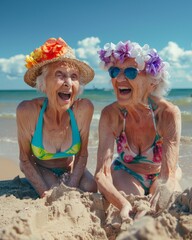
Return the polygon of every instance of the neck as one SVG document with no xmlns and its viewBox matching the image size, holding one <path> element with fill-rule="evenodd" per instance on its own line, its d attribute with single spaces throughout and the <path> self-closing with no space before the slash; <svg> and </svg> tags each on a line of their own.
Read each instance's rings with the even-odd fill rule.
<svg viewBox="0 0 192 240">
<path fill-rule="evenodd" d="M 129 116 L 129 117 L 134 119 L 134 121 L 138 122 L 142 120 L 142 118 L 150 114 L 151 112 L 150 107 L 148 102 L 148 98 L 135 102 L 137 101 L 131 101 L 128 105 L 124 106 L 119 106 L 120 109 L 123 115 L 127 112 Z"/>
<path fill-rule="evenodd" d="M 62 120 L 64 119 L 68 119 L 68 114 L 67 109 L 58 109 L 52 106 L 48 103 L 48 105 L 46 111 L 46 116 L 48 120 L 52 122 L 53 126 L 54 125 L 60 126 L 64 122 L 67 122 Z"/>
</svg>

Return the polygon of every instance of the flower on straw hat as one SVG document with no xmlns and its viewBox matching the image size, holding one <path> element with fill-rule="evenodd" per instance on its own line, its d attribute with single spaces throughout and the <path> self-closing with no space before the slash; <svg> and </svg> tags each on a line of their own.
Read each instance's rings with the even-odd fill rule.
<svg viewBox="0 0 192 240">
<path fill-rule="evenodd" d="M 85 85 L 86 84 L 92 80 L 94 76 L 94 72 L 92 68 L 88 65 L 80 60 L 76 59 L 74 52 L 62 38 L 49 38 L 43 45 L 38 48 L 35 49 L 31 54 L 26 56 L 25 62 L 26 62 L 25 66 L 26 66 L 28 70 L 25 74 L 24 79 L 27 84 L 33 87 L 35 87 L 36 83 L 36 77 L 41 74 L 42 67 L 50 63 L 61 61 L 73 63 L 78 67 L 80 72 L 81 78 L 80 80 L 81 84 Z"/>
</svg>

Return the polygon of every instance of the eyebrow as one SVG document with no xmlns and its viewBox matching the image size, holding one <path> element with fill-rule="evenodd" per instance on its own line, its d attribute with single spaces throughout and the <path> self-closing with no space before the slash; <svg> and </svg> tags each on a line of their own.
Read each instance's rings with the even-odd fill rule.
<svg viewBox="0 0 192 240">
<path fill-rule="evenodd" d="M 63 76 L 63 72 L 61 70 L 57 70 L 55 73 L 55 75 L 58 74 L 62 74 Z"/>
</svg>

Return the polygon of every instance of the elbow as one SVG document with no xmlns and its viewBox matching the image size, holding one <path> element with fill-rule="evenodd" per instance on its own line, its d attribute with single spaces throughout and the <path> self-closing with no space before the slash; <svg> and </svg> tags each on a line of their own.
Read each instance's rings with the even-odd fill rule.
<svg viewBox="0 0 192 240">
<path fill-rule="evenodd" d="M 27 174 L 29 167 L 30 169 L 29 162 L 30 161 L 20 161 L 20 166 L 19 164 L 21 172 L 25 174 L 23 175 L 26 175 L 26 172 Z"/>
<path fill-rule="evenodd" d="M 21 172 L 25 173 L 24 172 L 24 166 L 23 162 L 19 162 L 21 163 L 19 164 Z"/>
<path fill-rule="evenodd" d="M 103 178 L 105 177 L 101 175 L 104 175 L 100 172 L 98 172 L 94 175 L 94 179 L 97 185 L 99 191 L 102 193 L 102 192 L 103 187 L 102 189 L 103 182 Z"/>
<path fill-rule="evenodd" d="M 97 184 L 100 182 L 100 172 L 98 172 L 94 175 L 94 179 Z"/>
</svg>

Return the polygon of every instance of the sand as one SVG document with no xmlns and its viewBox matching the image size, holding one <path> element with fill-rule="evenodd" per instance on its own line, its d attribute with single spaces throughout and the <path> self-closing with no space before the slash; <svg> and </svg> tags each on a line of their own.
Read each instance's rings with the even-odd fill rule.
<svg viewBox="0 0 192 240">
<path fill-rule="evenodd" d="M 192 177 L 191 173 L 192 165 L 192 154 L 191 141 L 188 142 L 182 142 L 179 163 L 183 172 L 181 183 L 183 191 L 174 193 L 165 209 L 160 212 L 154 212 L 150 207 L 149 200 L 149 196 L 142 197 L 130 195 L 126 196 L 133 207 L 130 220 L 122 221 L 119 214 L 119 210 L 111 205 L 98 193 L 84 193 L 77 189 L 67 187 L 63 184 L 49 192 L 49 196 L 43 199 L 39 199 L 35 191 L 26 180 L 20 170 L 18 161 L 14 161 L 8 157 L 0 156 L 0 240 L 77 240 L 103 240 L 107 239 L 112 240 L 156 240 L 181 239 L 192 240 Z M 88 162 L 88 167 L 93 174 L 95 167 L 95 157 Z M 138 219 L 134 218 L 140 210 L 146 210 L 146 215 Z"/>
<path fill-rule="evenodd" d="M 10 159 L 5 157 L 0 157 L 0 180 L 8 180 L 13 178 L 18 175 L 21 177 L 23 177 L 24 176 L 22 172 L 20 171 L 19 164 L 18 164 Z"/>
<path fill-rule="evenodd" d="M 73 188 L 69 188 L 62 184 L 58 187 L 53 189 L 47 197 L 43 199 L 39 199 L 29 184 L 18 177 L 12 180 L 1 181 L 0 196 L 0 203 L 1 207 L 0 214 L 1 218 L 0 223 L 0 239 L 3 240 L 44 240 L 58 240 L 66 239 L 73 240 L 77 239 L 88 240 L 94 239 L 103 240 L 108 239 L 112 240 L 137 239 L 161 239 L 165 240 L 172 239 L 192 239 L 192 189 L 187 189 L 181 193 L 175 193 L 172 197 L 167 208 L 161 212 L 157 213 L 153 212 L 150 208 L 148 197 L 141 197 L 130 195 L 127 198 L 133 206 L 133 211 L 131 215 L 131 220 L 122 222 L 119 215 L 119 211 L 111 205 L 110 206 L 99 193 L 85 193 Z M 146 216 L 142 217 L 138 220 L 134 220 L 135 213 L 144 208 L 147 212 Z"/>
<path fill-rule="evenodd" d="M 173 194 L 166 209 L 158 213 L 153 211 L 150 207 L 149 200 L 149 196 L 142 197 L 130 195 L 126 196 L 134 208 L 130 220 L 122 221 L 119 215 L 119 210 L 112 206 L 104 199 L 100 193 L 86 193 L 74 188 L 69 188 L 62 184 L 58 187 L 50 191 L 48 196 L 43 199 L 39 199 L 33 188 L 29 184 L 19 171 L 20 170 L 9 161 L 1 158 L 1 163 L 4 161 L 4 168 L 6 164 L 15 169 L 21 174 L 12 179 L 0 181 L 0 239 L 3 240 L 61 240 L 65 239 L 74 240 L 78 239 L 87 240 L 103 240 L 107 239 L 112 240 L 123 240 L 127 239 L 134 240 L 138 239 L 149 240 L 188 239 L 192 239 L 192 188 L 188 188 L 182 192 L 177 192 Z M 146 215 L 135 221 L 134 216 L 141 210 L 146 210 Z"/>
</svg>

